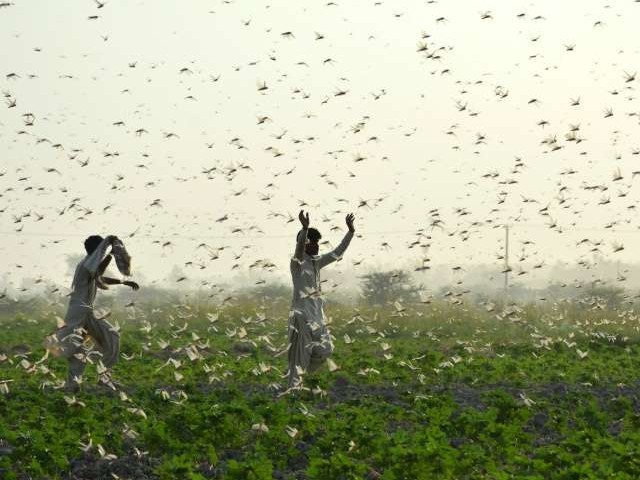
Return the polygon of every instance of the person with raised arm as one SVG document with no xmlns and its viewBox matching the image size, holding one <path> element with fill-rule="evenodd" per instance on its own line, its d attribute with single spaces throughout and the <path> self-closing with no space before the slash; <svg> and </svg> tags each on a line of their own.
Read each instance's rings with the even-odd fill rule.
<svg viewBox="0 0 640 480">
<path fill-rule="evenodd" d="M 79 390 L 86 363 L 100 360 L 107 370 L 116 363 L 119 353 L 120 337 L 118 331 L 103 318 L 96 318 L 94 307 L 97 289 L 108 289 L 108 285 L 122 284 L 136 290 L 140 288 L 136 282 L 107 277 L 103 275 L 113 256 L 121 273 L 130 276 L 130 258 L 121 241 L 116 236 L 110 235 L 105 238 L 98 235 L 92 235 L 85 240 L 84 245 L 87 254 L 75 269 L 67 312 L 65 318 L 65 324 L 46 340 L 47 347 L 53 354 L 67 358 L 69 363 L 66 388 L 71 393 Z M 95 345 L 95 349 L 87 349 L 85 343 L 86 336 L 91 337 Z M 112 385 L 107 372 L 101 372 L 100 377 L 105 384 Z M 111 246 L 111 254 L 106 253 Z M 99 358 L 92 359 L 93 354 Z"/>
<path fill-rule="evenodd" d="M 301 210 L 298 217 L 302 227 L 297 235 L 295 252 L 290 264 L 293 286 L 293 295 L 292 306 L 289 314 L 288 333 L 289 342 L 288 355 L 288 389 L 302 387 L 303 374 L 315 371 L 331 356 L 334 347 L 325 320 L 320 274 L 321 269 L 342 257 L 354 236 L 355 231 L 353 214 L 347 215 L 345 220 L 348 230 L 341 242 L 333 251 L 319 255 L 319 242 L 322 236 L 317 229 L 310 227 L 309 213 Z"/>
</svg>

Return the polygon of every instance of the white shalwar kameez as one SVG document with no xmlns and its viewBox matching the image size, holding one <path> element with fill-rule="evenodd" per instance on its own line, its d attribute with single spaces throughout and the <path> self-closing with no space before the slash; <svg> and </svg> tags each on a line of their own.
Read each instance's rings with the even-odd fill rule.
<svg viewBox="0 0 640 480">
<path fill-rule="evenodd" d="M 333 344 L 328 330 L 326 326 L 321 288 L 320 270 L 331 263 L 341 258 L 353 238 L 353 232 L 349 231 L 338 246 L 331 252 L 322 255 L 310 256 L 304 252 L 304 244 L 306 237 L 301 230 L 298 237 L 295 256 L 291 259 L 290 267 L 293 283 L 293 297 L 288 326 L 289 348 L 288 353 L 289 367 L 288 378 L 289 388 L 301 386 L 302 375 L 307 372 L 313 372 L 333 353 Z"/>
<path fill-rule="evenodd" d="M 67 385 L 76 386 L 77 380 L 81 378 L 85 368 L 87 350 L 83 347 L 86 334 L 90 335 L 94 341 L 96 349 L 101 353 L 101 362 L 108 368 L 114 365 L 118 357 L 120 341 L 119 333 L 107 322 L 103 319 L 96 318 L 94 311 L 94 301 L 96 296 L 98 267 L 105 257 L 106 251 L 110 244 L 109 239 L 105 238 L 91 254 L 85 257 L 76 268 L 72 285 L 68 309 L 65 319 L 65 325 L 56 331 L 57 349 L 58 353 L 69 360 L 69 367 Z"/>
</svg>

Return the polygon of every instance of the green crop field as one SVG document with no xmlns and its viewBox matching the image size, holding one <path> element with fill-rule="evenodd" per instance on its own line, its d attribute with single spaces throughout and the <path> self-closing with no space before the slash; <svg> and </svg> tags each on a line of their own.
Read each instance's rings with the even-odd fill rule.
<svg viewBox="0 0 640 480">
<path fill-rule="evenodd" d="M 136 479 L 217 478 L 240 479 L 536 479 L 640 479 L 640 347 L 637 342 L 640 323 L 634 311 L 565 302 L 539 306 L 480 308 L 471 306 L 442 304 L 361 308 L 333 305 L 326 307 L 335 341 L 334 365 L 306 379 L 307 390 L 285 395 L 287 303 L 274 301 L 237 304 L 218 308 L 178 303 L 135 306 L 135 312 L 115 311 L 112 317 L 121 325 L 122 353 L 113 375 L 117 391 L 97 384 L 96 366 L 89 366 L 81 392 L 73 396 L 60 389 L 66 370 L 63 360 L 45 356 L 42 339 L 56 327 L 56 308 L 33 307 L 1 317 L 0 371 L 0 477 L 8 479 Z"/>
</svg>

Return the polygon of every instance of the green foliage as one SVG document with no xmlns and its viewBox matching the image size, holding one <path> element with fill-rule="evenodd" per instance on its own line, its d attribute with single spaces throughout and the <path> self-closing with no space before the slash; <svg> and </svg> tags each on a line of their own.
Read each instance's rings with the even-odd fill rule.
<svg viewBox="0 0 640 480">
<path fill-rule="evenodd" d="M 56 324 L 51 310 L 32 310 L 0 319 L 3 329 L 0 363 L 0 381 L 8 381 L 9 394 L 0 395 L 0 449 L 10 445 L 10 453 L 0 453 L 0 478 L 110 478 L 112 473 L 124 478 L 247 479 L 296 478 L 325 479 L 447 479 L 640 478 L 640 417 L 635 408 L 640 390 L 633 380 L 640 366 L 638 323 L 633 310 L 586 309 L 583 304 L 558 303 L 547 307 L 502 305 L 490 311 L 438 302 L 401 311 L 390 304 L 375 308 L 332 305 L 328 311 L 336 346 L 333 359 L 340 368 L 335 373 L 323 368 L 309 380 L 320 389 L 281 397 L 274 384 L 282 385 L 287 356 L 278 354 L 286 344 L 287 302 L 264 300 L 231 304 L 219 310 L 200 304 L 163 303 L 159 297 L 152 306 L 137 307 L 136 317 L 122 323 L 122 358 L 113 371 L 125 396 L 96 386 L 95 368 L 89 365 L 83 390 L 74 397 L 84 405 L 69 403 L 70 397 L 54 386 L 65 376 L 65 362 L 56 358 L 43 359 L 42 339 Z M 187 355 L 195 349 L 200 358 Z"/>
<path fill-rule="evenodd" d="M 235 460 L 231 460 L 228 465 L 227 478 L 230 480 L 272 480 L 273 467 L 272 462 L 267 458 L 263 456 L 258 456 L 254 458 L 247 459 L 241 463 Z"/>
<path fill-rule="evenodd" d="M 621 287 L 601 286 L 594 285 L 585 290 L 582 295 L 578 296 L 578 300 L 581 300 L 589 304 L 597 303 L 602 305 L 609 309 L 614 309 L 620 307 L 624 299 L 625 290 Z"/>
<path fill-rule="evenodd" d="M 178 478 L 193 480 L 203 480 L 205 477 L 193 471 L 194 463 L 194 459 L 185 453 L 181 455 L 173 455 L 166 458 L 156 471 L 161 480 L 170 480 Z"/>
<path fill-rule="evenodd" d="M 414 282 L 411 276 L 408 272 L 401 270 L 392 270 L 384 272 L 373 272 L 363 275 L 361 285 L 362 297 L 367 305 L 384 305 L 399 300 L 407 302 L 415 302 L 420 300 L 419 293 L 420 289 Z"/>
<path fill-rule="evenodd" d="M 322 479 L 351 480 L 356 480 L 361 479 L 367 470 L 365 465 L 353 460 L 343 453 L 336 453 L 328 458 L 313 458 L 307 471 L 310 479 Z"/>
</svg>

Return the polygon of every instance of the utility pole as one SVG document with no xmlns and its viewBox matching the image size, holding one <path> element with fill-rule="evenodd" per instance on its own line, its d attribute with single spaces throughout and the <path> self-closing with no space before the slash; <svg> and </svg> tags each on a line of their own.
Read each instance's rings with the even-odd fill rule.
<svg viewBox="0 0 640 480">
<path fill-rule="evenodd" d="M 508 290 L 508 285 L 509 263 L 509 225 L 505 223 L 505 252 L 504 285 L 505 295 Z"/>
</svg>

